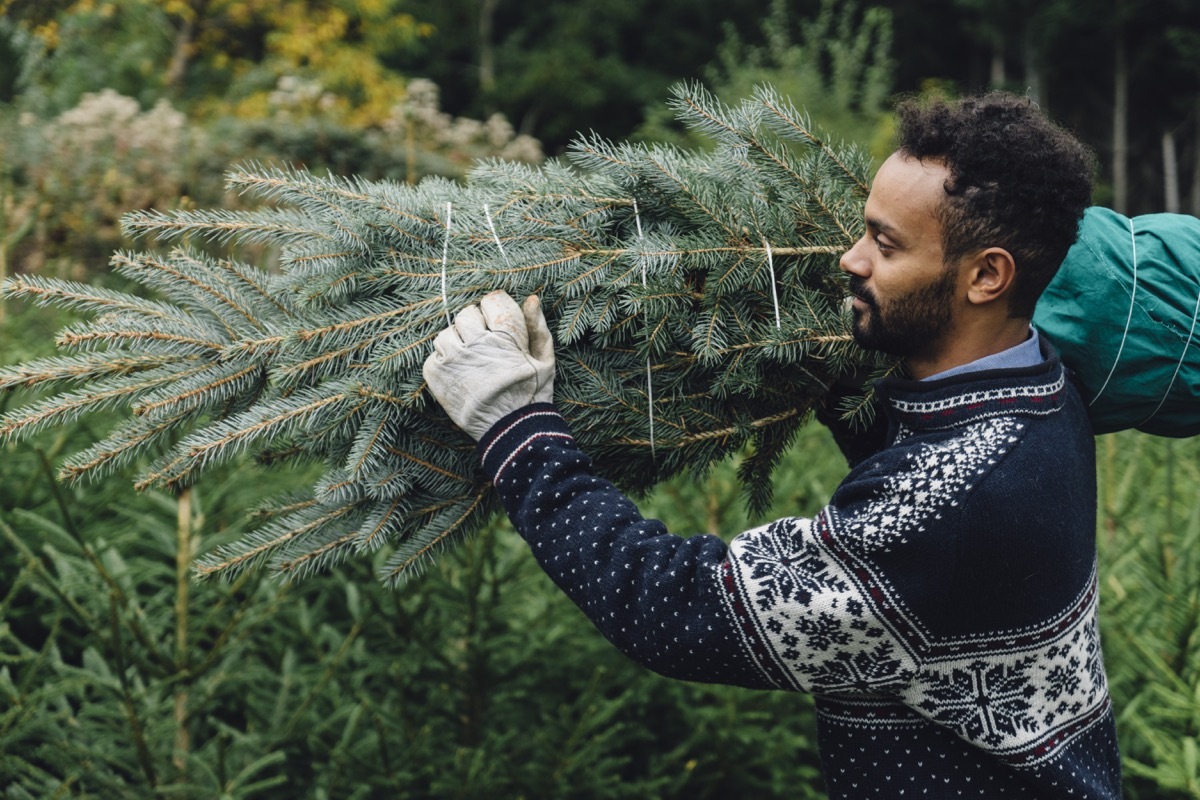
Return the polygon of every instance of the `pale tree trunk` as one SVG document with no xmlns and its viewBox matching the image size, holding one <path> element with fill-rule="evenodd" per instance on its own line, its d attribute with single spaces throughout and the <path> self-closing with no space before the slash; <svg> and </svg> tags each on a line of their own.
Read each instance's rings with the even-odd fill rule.
<svg viewBox="0 0 1200 800">
<path fill-rule="evenodd" d="M 479 35 L 479 87 L 483 92 L 488 93 L 494 89 L 496 81 L 495 70 L 495 55 L 493 42 L 494 16 L 500 0 L 480 0 L 480 8 L 478 29 Z"/>
<path fill-rule="evenodd" d="M 188 661 L 188 628 L 190 575 L 195 549 L 192 508 L 192 494 L 190 489 L 185 489 L 177 496 L 177 541 L 176 564 L 177 569 L 176 598 L 176 667 L 178 676 L 186 675 L 190 668 Z M 186 776 L 188 758 L 191 746 L 188 705 L 189 697 L 188 683 L 181 681 L 175 691 L 174 706 L 175 735 L 173 753 L 173 763 L 180 777 Z"/>
<path fill-rule="evenodd" d="M 193 44 L 198 28 L 198 23 L 205 11 L 206 0 L 194 0 L 185 6 L 180 25 L 175 35 L 172 54 L 165 77 L 166 87 L 171 91 L 177 91 L 182 88 L 193 51 Z"/>
<path fill-rule="evenodd" d="M 1179 213 L 1180 209 L 1179 175 L 1176 154 L 1176 145 L 1173 131 L 1164 131 L 1162 138 L 1163 163 L 1164 197 L 1164 211 L 1171 213 Z"/>
<path fill-rule="evenodd" d="M 1128 207 L 1128 75 L 1126 43 L 1122 32 L 1118 30 L 1115 51 L 1115 70 L 1113 116 L 1113 148 L 1112 161 L 1113 189 L 1113 208 L 1119 213 L 1126 214 Z"/>
<path fill-rule="evenodd" d="M 1002 32 L 996 31 L 992 37 L 991 61 L 989 82 L 991 89 L 1003 89 L 1007 80 L 1004 53 L 1004 40 Z"/>
<path fill-rule="evenodd" d="M 1200 98 L 1198 96 L 1195 107 L 1195 131 L 1193 137 L 1193 153 L 1190 200 L 1191 213 L 1196 216 L 1200 216 Z"/>
<path fill-rule="evenodd" d="M 1025 87 L 1025 91 L 1028 97 L 1040 105 L 1044 105 L 1042 78 L 1037 50 L 1031 25 L 1027 24 L 1024 31 L 1023 42 L 1023 52 Z"/>
</svg>

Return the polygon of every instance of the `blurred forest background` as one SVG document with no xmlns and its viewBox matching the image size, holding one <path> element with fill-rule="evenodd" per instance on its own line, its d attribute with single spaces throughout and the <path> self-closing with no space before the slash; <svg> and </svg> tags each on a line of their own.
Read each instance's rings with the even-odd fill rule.
<svg viewBox="0 0 1200 800">
<path fill-rule="evenodd" d="M 767 81 L 789 95 L 831 133 L 887 155 L 891 104 L 900 95 L 1005 88 L 1028 94 L 1097 150 L 1102 167 L 1096 202 L 1127 213 L 1200 212 L 1200 4 L 1190 0 L 790 0 L 110 0 L 0 0 L 0 275 L 22 270 L 116 286 L 107 259 L 123 246 L 119 218 L 130 209 L 237 206 L 221 182 L 228 165 L 251 160 L 397 181 L 463 176 L 477 158 L 501 157 L 537 163 L 560 152 L 576 132 L 705 147 L 674 124 L 664 104 L 670 84 L 695 78 L 730 100 Z M 53 480 L 55 460 L 95 439 L 94 419 L 45 434 L 35 446 L 7 447 L 0 461 L 0 798 L 734 797 L 822 798 L 808 697 L 667 682 L 624 661 L 549 584 L 502 521 L 397 593 L 378 587 L 367 562 L 289 587 L 251 573 L 231 583 L 193 583 L 188 574 L 195 556 L 243 533 L 253 507 L 301 478 L 246 462 L 181 495 L 137 494 L 123 482 L 67 487 Z M 1131 799 L 1200 797 L 1200 440 L 1168 440 L 1130 432 L 1098 438 L 1104 640 Z M 675 531 L 732 535 L 754 523 L 740 508 L 735 455 L 706 480 L 664 484 L 641 504 Z M 829 496 L 846 469 L 820 426 L 808 426 L 779 474 L 773 516 L 811 513 Z M 0 356 L 5 364 L 49 354 L 67 315 L 0 305 Z"/>
</svg>

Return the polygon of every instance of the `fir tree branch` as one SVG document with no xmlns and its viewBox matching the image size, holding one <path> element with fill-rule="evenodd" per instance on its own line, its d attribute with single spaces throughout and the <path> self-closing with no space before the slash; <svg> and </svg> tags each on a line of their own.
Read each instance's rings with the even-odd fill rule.
<svg viewBox="0 0 1200 800">
<path fill-rule="evenodd" d="M 19 274 L 8 278 L 0 286 L 0 297 L 12 299 L 28 299 L 41 306 L 55 305 L 63 308 L 100 313 L 122 311 L 151 317 L 177 319 L 182 317 L 180 310 L 168 304 L 145 300 L 138 297 L 85 284 L 28 274 Z"/>
<path fill-rule="evenodd" d="M 198 351 L 202 353 L 220 353 L 224 348 L 223 343 L 186 336 L 151 330 L 137 330 L 127 328 L 110 330 L 97 330 L 77 332 L 65 331 L 56 338 L 56 345 L 65 348 L 82 348 L 98 345 L 119 346 L 134 350 L 139 344 L 154 343 L 172 347 L 185 347 L 192 351 Z"/>
<path fill-rule="evenodd" d="M 706 431 L 691 434 L 673 439 L 667 439 L 657 438 L 655 444 L 659 449 L 668 447 L 681 448 L 703 441 L 734 437 L 739 431 L 739 427 L 728 427 L 722 429 Z M 754 420 L 745 425 L 750 428 L 761 428 L 781 423 L 797 417 L 804 413 L 799 409 L 793 408 L 765 417 Z M 622 444 L 650 448 L 652 443 L 648 440 L 634 439 L 622 436 L 618 441 Z"/>
<path fill-rule="evenodd" d="M 337 522 L 357 510 L 356 504 L 350 503 L 327 511 L 303 525 L 297 527 L 279 526 L 279 529 L 254 537 L 256 541 L 253 545 L 245 549 L 223 548 L 210 557 L 206 557 L 197 562 L 195 569 L 197 576 L 203 578 L 217 573 L 232 574 L 264 559 L 274 551 L 295 539 L 323 525 Z"/>
<path fill-rule="evenodd" d="M 27 299 L 84 310 L 95 317 L 60 333 L 58 344 L 77 353 L 0 370 L 0 388 L 78 386 L 0 420 L 12 435 L 119 406 L 133 415 L 62 467 L 66 479 L 103 475 L 153 453 L 157 456 L 136 479 L 137 488 L 187 486 L 211 466 L 255 446 L 266 463 L 322 463 L 325 471 L 301 503 L 288 502 L 260 529 L 206 561 L 202 574 L 266 562 L 294 577 L 389 543 L 397 548 L 379 576 L 394 586 L 444 544 L 477 528 L 496 505 L 477 479 L 471 446 L 441 413 L 430 413 L 420 364 L 449 316 L 497 287 L 519 296 L 539 293 L 557 343 L 557 398 L 573 427 L 616 482 L 639 490 L 687 468 L 702 468 L 735 447 L 754 443 L 753 475 L 767 475 L 794 428 L 831 381 L 868 361 L 853 346 L 836 259 L 860 227 L 866 158 L 856 150 L 820 140 L 806 118 L 771 95 L 730 108 L 698 89 L 688 89 L 679 108 L 687 123 L 718 138 L 713 154 L 584 139 L 572 146 L 569 162 L 533 167 L 494 162 L 477 166 L 465 184 L 432 178 L 414 186 L 312 175 L 301 169 L 240 168 L 228 177 L 233 188 L 282 206 L 246 211 L 137 212 L 124 220 L 134 234 L 270 247 L 285 270 L 278 275 L 190 250 L 116 256 L 113 266 L 165 299 L 152 301 L 89 287 L 24 280 L 10 290 Z M 657 457 L 638 433 L 651 418 L 661 426 Z"/>
<path fill-rule="evenodd" d="M 150 415 L 165 409 L 182 406 L 186 408 L 193 407 L 198 401 L 223 389 L 237 390 L 237 384 L 252 376 L 257 376 L 259 384 L 265 379 L 263 367 L 259 364 L 253 364 L 228 374 L 222 375 L 201 385 L 176 394 L 170 394 L 160 399 L 134 404 L 130 410 L 136 416 Z M 222 368 L 218 373 L 226 370 Z"/>
<path fill-rule="evenodd" d="M 323 561 L 332 554 L 342 551 L 344 547 L 361 539 L 361 534 L 355 530 L 331 540 L 319 547 L 294 558 L 280 561 L 277 566 L 278 571 L 283 575 L 302 574 L 312 564 Z"/>
<path fill-rule="evenodd" d="M 59 480 L 73 483 L 88 478 L 98 477 L 110 468 L 114 469 L 120 466 L 124 460 L 131 460 L 142 454 L 147 446 L 175 433 L 179 425 L 190 416 L 191 412 L 187 410 L 151 423 L 138 419 L 128 420 L 107 437 L 86 450 L 74 455 L 61 466 L 58 473 Z"/>
<path fill-rule="evenodd" d="M 785 107 L 777 94 L 765 87 L 758 87 L 755 92 L 755 97 L 772 116 L 773 121 L 779 126 L 791 131 L 801 140 L 811 144 L 819 149 L 822 154 L 838 167 L 845 178 L 853 183 L 862 197 L 866 197 L 870 188 L 864 177 L 850 167 L 824 142 L 809 127 L 801 124 L 801 115 L 792 107 Z"/>
<path fill-rule="evenodd" d="M 252 212 L 220 211 L 193 212 L 180 210 L 172 212 L 148 211 L 132 212 L 122 217 L 122 229 L 131 236 L 150 235 L 159 240 L 182 238 L 192 233 L 208 241 L 227 242 L 238 240 L 246 244 L 273 243 L 280 241 L 304 242 L 313 239 L 333 241 L 335 237 L 325 231 L 310 227 L 311 217 L 299 212 L 262 211 Z"/>
<path fill-rule="evenodd" d="M 403 552 L 403 557 L 398 560 L 390 560 L 381 574 L 381 579 L 393 585 L 411 574 L 420 563 L 431 556 L 440 547 L 444 545 L 448 538 L 470 521 L 476 510 L 480 507 L 491 491 L 491 486 L 487 485 L 479 489 L 473 498 L 469 495 L 453 498 L 442 506 L 449 509 L 465 500 L 471 500 L 464 509 L 447 524 L 443 525 L 418 548 L 410 552 Z"/>
<path fill-rule="evenodd" d="M 182 370 L 165 369 L 154 374 L 144 373 L 141 380 L 111 379 L 100 382 L 99 386 L 88 392 L 66 393 L 49 398 L 32 406 L 6 413 L 0 420 L 0 437 L 8 438 L 30 434 L 51 424 L 57 424 L 76 418 L 82 413 L 106 408 L 117 402 L 127 400 L 154 388 L 169 384 L 190 374 L 197 374 L 206 369 L 207 364 Z"/>
<path fill-rule="evenodd" d="M 319 411 L 346 401 L 349 397 L 340 391 L 323 397 L 318 397 L 264 416 L 259 412 L 248 412 L 246 421 L 239 417 L 221 423 L 202 436 L 193 435 L 180 444 L 185 451 L 139 479 L 135 485 L 140 491 L 155 485 L 170 487 L 178 485 L 193 471 L 224 452 L 243 448 L 250 442 L 275 429 L 285 428 L 298 421 L 310 418 Z"/>
<path fill-rule="evenodd" d="M 110 352 L 70 357 L 51 357 L 32 361 L 0 369 L 0 390 L 52 387 L 66 383 L 81 383 L 108 378 L 126 376 L 163 366 L 182 359 L 158 354 L 145 355 L 135 354 L 120 356 Z"/>
</svg>

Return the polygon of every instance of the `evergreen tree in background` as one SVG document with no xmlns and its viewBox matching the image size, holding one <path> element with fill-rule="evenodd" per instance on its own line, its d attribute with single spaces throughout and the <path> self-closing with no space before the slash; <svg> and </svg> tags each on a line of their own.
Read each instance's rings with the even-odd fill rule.
<svg viewBox="0 0 1200 800">
<path fill-rule="evenodd" d="M 99 478 L 138 463 L 137 486 L 181 490 L 198 480 L 206 468 L 251 451 L 266 463 L 321 462 L 324 474 L 305 496 L 279 499 L 258 530 L 202 560 L 199 572 L 230 575 L 264 561 L 288 576 L 301 576 L 363 552 L 394 547 L 380 578 L 398 585 L 442 547 L 476 530 L 499 505 L 476 470 L 474 446 L 425 394 L 420 369 L 435 337 L 459 309 L 499 287 L 518 297 L 539 293 L 557 343 L 556 401 L 605 476 L 635 493 L 686 469 L 699 474 L 735 451 L 747 450 L 741 473 L 748 504 L 759 509 L 769 502 L 771 471 L 809 411 L 838 377 L 881 366 L 853 344 L 837 258 L 859 237 L 871 163 L 857 147 L 826 143 L 801 112 L 768 88 L 734 108 L 693 87 L 677 89 L 672 104 L 682 121 L 718 143 L 710 154 L 581 138 L 565 162 L 539 168 L 500 162 L 479 165 L 465 185 L 434 178 L 413 186 L 250 167 L 229 175 L 230 187 L 272 203 L 256 211 L 145 212 L 125 218 L 128 232 L 181 243 L 170 252 L 118 253 L 114 268 L 161 296 L 152 299 L 49 278 L 18 276 L 4 284 L 4 295 L 91 312 L 95 318 L 61 332 L 58 342 L 68 355 L 12 366 L 0 374 L 2 388 L 51 388 L 53 393 L 0 419 L 0 433 L 14 439 L 93 413 L 132 412 L 94 446 L 67 459 L 60 474 L 67 479 Z M 277 247 L 284 270 L 278 275 L 188 245 L 196 242 Z M 866 403 L 846 413 L 867 414 Z"/>
</svg>

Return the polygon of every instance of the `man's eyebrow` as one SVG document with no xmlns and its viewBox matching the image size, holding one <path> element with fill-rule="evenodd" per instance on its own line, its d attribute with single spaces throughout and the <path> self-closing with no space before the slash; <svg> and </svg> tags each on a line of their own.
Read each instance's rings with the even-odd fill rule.
<svg viewBox="0 0 1200 800">
<path fill-rule="evenodd" d="M 900 238 L 899 231 L 895 228 L 887 223 L 877 218 L 867 217 L 865 221 L 868 228 L 875 232 L 884 234 L 894 238 Z"/>
</svg>

